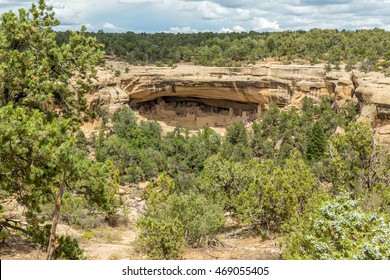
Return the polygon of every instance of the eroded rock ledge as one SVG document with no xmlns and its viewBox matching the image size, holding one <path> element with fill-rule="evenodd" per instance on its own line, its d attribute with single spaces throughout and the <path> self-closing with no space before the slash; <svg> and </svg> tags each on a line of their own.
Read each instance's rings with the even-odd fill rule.
<svg viewBox="0 0 390 280">
<path fill-rule="evenodd" d="M 99 70 L 99 77 L 95 84 L 95 91 L 89 95 L 90 109 L 97 111 L 106 110 L 110 113 L 120 110 L 124 106 L 132 106 L 148 119 L 162 120 L 171 125 L 181 124 L 193 128 L 199 128 L 206 124 L 213 126 L 227 126 L 231 121 L 242 120 L 252 121 L 265 110 L 270 102 L 274 102 L 281 107 L 295 106 L 300 109 L 302 99 L 306 96 L 310 97 L 317 101 L 322 97 L 334 94 L 336 98 L 336 105 L 341 107 L 349 100 L 353 100 L 359 107 L 361 112 L 359 120 L 370 123 L 381 134 L 381 140 L 390 142 L 390 137 L 388 133 L 390 124 L 390 79 L 378 73 L 345 72 L 341 71 L 326 73 L 323 66 L 279 65 L 258 65 L 251 67 L 226 68 L 180 65 L 176 68 L 160 67 L 136 67 L 118 63 L 108 68 Z M 119 76 L 115 78 L 115 70 L 122 72 Z"/>
</svg>

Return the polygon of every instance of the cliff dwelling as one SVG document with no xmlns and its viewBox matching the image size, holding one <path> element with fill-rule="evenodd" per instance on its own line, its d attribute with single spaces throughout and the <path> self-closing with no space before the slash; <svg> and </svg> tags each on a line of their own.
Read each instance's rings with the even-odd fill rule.
<svg viewBox="0 0 390 280">
<path fill-rule="evenodd" d="M 253 122 L 257 117 L 258 113 L 262 109 L 255 103 L 243 103 L 225 100 L 197 98 L 191 97 L 160 97 L 156 99 L 142 102 L 129 105 L 134 109 L 137 110 L 142 116 L 150 120 L 162 121 L 169 125 L 173 126 L 180 125 L 192 129 L 198 129 L 207 125 L 211 127 L 227 127 L 231 122 L 242 121 L 247 124 Z"/>
<path fill-rule="evenodd" d="M 377 108 L 377 118 L 381 120 L 390 120 L 390 106 L 382 105 L 378 105 Z"/>
</svg>

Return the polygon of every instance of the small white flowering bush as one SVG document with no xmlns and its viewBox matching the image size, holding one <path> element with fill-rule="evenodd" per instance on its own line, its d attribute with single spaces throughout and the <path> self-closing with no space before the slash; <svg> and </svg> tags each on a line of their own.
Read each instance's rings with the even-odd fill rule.
<svg viewBox="0 0 390 280">
<path fill-rule="evenodd" d="M 340 194 L 335 201 L 326 203 L 324 207 L 319 210 L 319 215 L 314 218 L 306 228 L 304 233 L 295 235 L 290 241 L 296 248 L 299 247 L 299 252 L 287 255 L 287 258 L 312 259 L 322 259 L 320 260 L 332 259 L 382 260 L 390 259 L 390 224 L 385 219 L 377 214 L 366 213 L 359 209 L 357 202 L 351 199 L 346 195 Z M 287 251 L 289 250 L 287 244 Z"/>
</svg>

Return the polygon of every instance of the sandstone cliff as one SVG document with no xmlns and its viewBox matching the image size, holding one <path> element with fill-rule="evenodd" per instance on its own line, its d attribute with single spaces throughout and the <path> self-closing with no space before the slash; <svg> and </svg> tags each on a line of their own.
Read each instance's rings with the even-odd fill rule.
<svg viewBox="0 0 390 280">
<path fill-rule="evenodd" d="M 378 73 L 370 73 L 335 71 L 327 74 L 322 66 L 282 65 L 264 65 L 249 67 L 228 68 L 204 67 L 181 65 L 176 68 L 160 67 L 135 67 L 118 63 L 108 68 L 99 70 L 99 79 L 95 82 L 95 91 L 91 93 L 89 97 L 90 109 L 98 111 L 103 109 L 113 113 L 123 107 L 128 105 L 140 111 L 146 118 L 166 121 L 171 125 L 182 124 L 195 128 L 199 128 L 207 123 L 212 126 L 226 126 L 232 121 L 242 119 L 254 120 L 272 101 L 282 107 L 291 106 L 300 107 L 302 99 L 306 96 L 310 97 L 317 101 L 322 97 L 335 94 L 336 98 L 336 105 L 342 107 L 348 100 L 352 100 L 358 105 L 360 112 L 359 120 L 370 123 L 376 131 L 377 136 L 383 141 L 390 143 L 390 79 Z M 117 77 L 113 74 L 115 69 L 120 69 L 122 74 Z"/>
</svg>

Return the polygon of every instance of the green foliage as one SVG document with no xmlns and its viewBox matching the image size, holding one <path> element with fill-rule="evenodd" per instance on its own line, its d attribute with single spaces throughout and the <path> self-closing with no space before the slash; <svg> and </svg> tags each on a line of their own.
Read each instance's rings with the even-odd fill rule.
<svg viewBox="0 0 390 280">
<path fill-rule="evenodd" d="M 121 182 L 138 182 L 152 179 L 158 175 L 158 173 L 165 171 L 173 177 L 177 178 L 180 174 L 193 171 L 197 172 L 203 169 L 205 160 L 210 156 L 218 152 L 221 141 L 220 136 L 207 126 L 197 134 L 190 136 L 187 130 L 179 127 L 175 128 L 172 132 L 162 135 L 162 129 L 158 123 L 146 121 L 136 122 L 134 114 L 130 108 L 121 111 L 115 114 L 113 120 L 113 131 L 114 135 L 107 138 L 101 137 L 97 142 L 95 154 L 98 161 L 103 161 L 110 159 L 119 171 Z"/>
<path fill-rule="evenodd" d="M 67 236 L 62 235 L 57 238 L 57 244 L 54 251 L 53 250 L 53 255 L 52 259 L 59 260 L 80 260 L 84 259 L 83 255 L 84 251 L 79 247 L 78 241 L 74 238 Z"/>
<path fill-rule="evenodd" d="M 157 175 L 166 165 L 161 135 L 162 130 L 159 124 L 155 122 L 147 122 L 143 121 L 138 124 L 133 111 L 129 108 L 120 111 L 114 114 L 112 131 L 114 135 L 110 137 L 106 138 L 102 134 L 96 142 L 95 156 L 98 161 L 103 162 L 109 160 L 114 163 L 115 168 L 118 170 L 121 182 L 139 182 L 151 179 Z M 153 157 L 153 161 L 149 160 Z"/>
<path fill-rule="evenodd" d="M 302 115 L 294 108 L 287 110 L 280 111 L 276 105 L 271 103 L 268 109 L 259 120 L 252 125 L 253 131 L 252 137 L 249 137 L 254 156 L 264 158 L 275 159 L 281 163 L 295 150 L 305 155 L 308 160 L 316 159 L 317 160 L 323 157 L 324 151 L 328 137 L 334 133 L 337 126 L 346 127 L 349 123 L 355 119 L 356 112 L 353 102 L 347 104 L 337 113 L 333 108 L 333 98 L 326 98 L 322 99 L 320 104 L 315 104 L 311 98 L 305 97 L 302 102 Z"/>
<path fill-rule="evenodd" d="M 146 190 L 146 200 L 147 211 L 144 218 L 139 221 L 141 230 L 146 236 L 147 226 L 154 226 L 153 220 L 159 221 L 167 226 L 174 224 L 182 229 L 182 237 L 188 245 L 195 247 L 200 246 L 211 245 L 215 243 L 217 234 L 222 230 L 225 220 L 225 218 L 221 207 L 213 203 L 201 194 L 191 191 L 187 194 L 183 193 L 178 193 L 174 183 L 166 174 L 162 174 L 155 182 L 149 184 Z"/>
<path fill-rule="evenodd" d="M 0 168 L 1 188 L 11 194 L 17 194 L 19 202 L 33 211 L 39 211 L 40 205 L 52 199 L 51 192 L 54 191 L 64 172 L 68 172 L 68 167 L 73 164 L 78 160 L 79 156 L 75 148 L 75 140 L 67 130 L 69 121 L 57 121 L 50 123 L 45 123 L 44 115 L 37 110 L 29 111 L 21 107 L 15 108 L 12 103 L 0 109 Z M 71 151 L 76 154 L 70 154 Z M 7 174 L 13 174 L 11 177 Z"/>
<path fill-rule="evenodd" d="M 261 124 L 257 122 L 255 122 L 252 126 L 253 132 L 253 136 L 251 140 L 251 146 L 253 153 L 254 156 L 261 158 L 273 158 L 275 152 L 274 148 L 275 144 L 273 143 L 272 139 L 266 138 L 266 135 L 263 130 L 263 124 Z"/>
<path fill-rule="evenodd" d="M 305 96 L 302 101 L 302 110 L 304 113 L 304 114 L 309 116 L 310 118 L 315 112 L 315 108 L 313 99 L 306 96 Z"/>
<path fill-rule="evenodd" d="M 250 63 L 254 64 L 256 61 L 271 57 L 289 63 L 294 62 L 308 62 L 312 64 L 326 62 L 337 66 L 340 62 L 347 62 L 347 72 L 358 62 L 364 62 L 368 58 L 370 63 L 364 63 L 363 71 L 384 65 L 382 61 L 388 61 L 390 55 L 386 47 L 390 40 L 389 32 L 380 29 L 362 30 L 332 30 L 314 29 L 309 31 L 256 32 L 252 31 L 226 34 L 205 32 L 193 34 L 181 34 L 159 33 L 149 34 L 143 33 L 137 34 L 133 32 L 119 33 L 89 33 L 90 36 L 97 37 L 98 41 L 104 44 L 107 53 L 115 55 L 120 58 L 135 65 L 149 63 L 161 65 L 182 61 L 211 66 L 235 66 Z M 69 32 L 58 32 L 57 41 L 61 44 L 68 41 Z"/>
<path fill-rule="evenodd" d="M 184 238 L 184 230 L 181 223 L 177 221 L 162 220 L 151 217 L 146 217 L 139 220 L 137 224 L 141 232 L 138 238 L 138 247 L 154 259 L 178 259 L 182 252 L 183 252 L 185 243 Z"/>
<path fill-rule="evenodd" d="M 186 243 L 194 247 L 209 245 L 213 245 L 216 240 L 216 236 L 222 229 L 225 223 L 225 219 L 222 208 L 206 199 L 203 195 L 191 192 L 189 194 L 175 195 L 170 196 L 167 201 L 165 207 L 161 209 L 162 213 L 159 213 L 162 217 L 166 215 L 171 219 L 177 219 L 183 226 Z"/>
<path fill-rule="evenodd" d="M 188 246 L 200 246 L 212 244 L 223 227 L 225 210 L 237 217 L 242 225 L 248 225 L 264 236 L 269 236 L 282 233 L 286 239 L 285 258 L 296 258 L 302 244 L 301 233 L 306 232 L 311 223 L 318 215 L 318 209 L 329 197 L 321 183 L 327 180 L 337 179 L 339 184 L 349 181 L 348 187 L 368 179 L 363 170 L 371 170 L 372 186 L 364 191 L 359 190 L 356 194 L 367 202 L 366 210 L 376 209 L 388 213 L 388 161 L 381 147 L 372 146 L 372 135 L 369 129 L 353 123 L 356 113 L 353 102 L 337 111 L 333 109 L 334 98 L 326 98 L 316 105 L 310 98 L 304 98 L 302 114 L 294 109 L 282 111 L 272 103 L 262 117 L 253 124 L 253 133 L 247 131 L 241 122 L 229 126 L 225 139 L 221 139 L 209 127 L 191 136 L 187 130 L 179 127 L 163 136 L 159 127 L 153 123 L 136 123 L 131 113 L 127 112 L 114 120 L 119 123 L 114 130 L 114 135 L 102 140 L 96 151 L 98 160 L 111 159 L 118 170 L 135 181 L 149 178 L 158 172 L 166 171 L 146 187 L 146 214 L 140 221 L 148 219 L 140 228 L 142 235 L 141 248 L 155 258 L 164 258 L 162 251 L 165 242 L 177 259 L 183 246 L 178 240 L 183 239 Z M 173 243 L 158 234 L 150 238 L 151 242 L 147 243 L 147 228 L 162 228 L 165 233 L 173 232 L 175 236 Z M 332 136 L 337 126 L 346 128 L 346 135 Z M 330 144 L 325 148 L 328 137 L 334 148 L 330 154 Z M 336 168 L 337 164 L 345 164 L 345 168 Z M 331 158 L 338 153 L 338 162 Z M 342 176 L 334 174 L 345 171 Z M 335 193 L 338 188 L 331 188 Z M 352 169 L 351 163 L 357 166 Z M 179 226 L 181 231 L 175 231 Z"/>
<path fill-rule="evenodd" d="M 340 135 L 332 137 L 329 141 L 326 151 L 326 164 L 327 168 L 325 172 L 326 177 L 332 184 L 335 192 L 342 190 L 345 188 L 349 191 L 358 191 L 357 196 L 366 190 L 371 190 L 377 184 L 388 184 L 389 167 L 387 166 L 386 151 L 375 143 L 370 126 L 364 123 L 350 123 L 346 131 L 345 135 Z"/>
<path fill-rule="evenodd" d="M 76 239 L 69 236 L 60 235 L 62 236 L 56 236 L 56 243 L 55 248 L 52 254 L 51 259 L 58 260 L 79 260 L 84 259 L 83 255 L 84 251 L 80 247 Z M 38 244 L 44 249 L 48 248 L 51 226 L 52 225 L 46 225 L 42 227 L 37 225 L 34 225 L 27 228 L 28 235 L 33 242 Z"/>
<path fill-rule="evenodd" d="M 89 152 L 89 148 L 90 144 L 87 139 L 85 135 L 82 130 L 80 130 L 76 133 L 75 138 L 76 136 L 76 145 L 83 154 L 87 156 Z"/>
<path fill-rule="evenodd" d="M 236 214 L 244 224 L 250 225 L 264 232 L 278 232 L 283 224 L 289 221 L 293 216 L 298 215 L 304 211 L 307 202 L 314 194 L 318 192 L 318 184 L 316 179 L 310 169 L 305 163 L 299 154 L 294 154 L 288 158 L 283 166 L 279 166 L 275 162 L 270 160 L 260 163 L 252 160 L 247 163 L 242 163 L 223 159 L 219 155 L 211 157 L 206 163 L 205 167 L 201 174 L 200 181 L 200 187 L 207 197 L 227 210 Z"/>
<path fill-rule="evenodd" d="M 163 62 L 159 61 L 157 61 L 156 64 L 157 67 L 164 67 L 165 65 Z"/>
<path fill-rule="evenodd" d="M 162 129 L 160 125 L 156 122 L 152 121 L 141 121 L 138 126 L 136 141 L 136 145 L 141 148 L 152 148 L 157 149 L 161 148 L 162 134 Z"/>
<path fill-rule="evenodd" d="M 316 122 L 313 127 L 310 136 L 308 140 L 308 144 L 307 149 L 306 156 L 309 161 L 314 160 L 318 160 L 322 158 L 324 154 L 326 145 L 326 140 L 325 135 L 322 128 L 319 124 L 320 123 Z"/>
<path fill-rule="evenodd" d="M 331 198 L 325 190 L 321 189 L 319 191 L 314 193 L 307 201 L 305 207 L 302 212 L 291 217 L 291 219 L 281 226 L 281 231 L 283 236 L 283 240 L 281 245 L 282 251 L 282 257 L 285 259 L 299 259 L 300 253 L 302 249 L 302 241 L 304 240 L 303 236 L 308 233 L 310 233 L 310 227 L 313 220 L 318 218 L 319 214 L 319 211 Z"/>
<path fill-rule="evenodd" d="M 207 197 L 216 203 L 229 210 L 233 207 L 232 199 L 238 195 L 250 182 L 254 180 L 255 173 L 252 171 L 257 170 L 252 166 L 256 166 L 256 162 L 252 161 L 248 163 L 244 163 L 236 162 L 232 159 L 225 159 L 219 153 L 206 160 L 205 167 L 201 173 L 199 178 L 201 191 L 205 193 Z"/>
<path fill-rule="evenodd" d="M 243 122 L 236 122 L 229 125 L 226 131 L 226 141 L 234 145 L 239 144 L 247 145 L 248 143 L 248 134 Z"/>
<path fill-rule="evenodd" d="M 228 159 L 232 159 L 233 161 L 237 161 L 246 162 L 253 158 L 253 152 L 250 146 L 246 146 L 240 143 L 241 144 L 234 145 L 228 142 L 224 142 L 221 146 L 220 149 L 220 153 L 223 158 Z"/>
<path fill-rule="evenodd" d="M 257 227 L 264 231 L 271 232 L 278 232 L 283 224 L 287 223 L 296 215 L 302 214 L 305 209 L 307 201 L 318 192 L 317 181 L 309 168 L 305 163 L 299 154 L 294 154 L 288 159 L 282 168 L 269 161 L 257 166 L 250 172 L 256 172 L 254 176 L 256 179 L 251 182 L 248 187 L 238 194 L 235 200 L 235 207 L 239 216 L 244 222 Z"/>
<path fill-rule="evenodd" d="M 0 187 L 2 196 L 16 198 L 19 204 L 24 207 L 28 225 L 27 229 L 16 227 L 12 228 L 28 234 L 34 241 L 48 248 L 47 258 L 51 259 L 56 236 L 56 230 L 63 196 L 66 192 L 82 196 L 92 209 L 100 209 L 109 220 L 114 214 L 117 203 L 114 196 L 117 184 L 105 164 L 96 163 L 87 158 L 88 150 L 85 137 L 78 132 L 82 114 L 86 109 L 86 101 L 85 94 L 92 89 L 92 79 L 96 74 L 95 66 L 102 61 L 103 54 L 100 50 L 100 46 L 95 39 L 85 36 L 85 26 L 78 33 L 72 32 L 67 43 L 58 46 L 53 28 L 60 23 L 54 18 L 52 10 L 43 0 L 39 0 L 37 4 L 33 4 L 30 10 L 19 9 L 18 16 L 11 11 L 1 15 L 0 26 L 0 150 Z M 60 245 L 57 249 L 58 258 L 76 258 L 80 253 L 74 241 L 68 238 L 59 238 Z M 44 225 L 47 217 L 41 215 L 43 205 L 50 205 L 54 208 L 52 214 L 52 225 Z M 8 223 L 1 221 L 7 227 Z M 71 253 L 70 248 L 76 248 Z"/>
<path fill-rule="evenodd" d="M 203 130 L 196 134 L 192 136 L 188 139 L 186 150 L 186 160 L 189 166 L 192 170 L 201 171 L 204 167 L 204 161 L 212 155 L 217 153 L 219 148 L 221 144 L 221 139 L 219 135 L 213 130 L 206 126 Z"/>
<path fill-rule="evenodd" d="M 93 37 L 85 37 L 85 27 L 79 32 L 71 32 L 67 43 L 58 46 L 56 42 L 56 34 L 52 28 L 60 24 L 55 18 L 51 8 L 43 0 L 39 0 L 37 5 L 33 3 L 30 10 L 20 9 L 18 16 L 12 11 L 2 14 L 0 22 L 0 53 L 1 57 L 0 70 L 1 89 L 0 104 L 5 105 L 11 102 L 18 106 L 26 106 L 38 109 L 48 114 L 55 116 L 59 114 L 69 117 L 74 116 L 80 117 L 80 112 L 86 109 L 85 93 L 91 89 L 91 79 L 96 72 L 95 65 L 101 62 L 103 54 L 100 50 L 100 46 Z M 71 82 L 72 77 L 76 80 Z"/>
<path fill-rule="evenodd" d="M 115 212 L 115 201 L 114 196 L 116 189 L 115 184 L 106 165 L 93 162 L 78 151 L 76 138 L 67 131 L 69 122 L 68 120 L 46 123 L 43 114 L 36 110 L 29 111 L 21 107 L 15 108 L 10 104 L 0 109 L 0 167 L 1 189 L 16 196 L 19 203 L 34 213 L 40 213 L 42 205 L 53 201 L 53 193 L 56 193 L 60 185 L 64 183 L 70 192 L 82 192 L 91 205 L 101 209 L 109 216 Z"/>
<path fill-rule="evenodd" d="M 333 201 L 325 204 L 312 219 L 305 220 L 303 223 L 307 223 L 305 230 L 292 238 L 291 244 L 287 244 L 287 248 L 284 255 L 285 258 L 302 259 L 352 259 L 369 260 L 390 259 L 390 225 L 384 218 L 375 213 L 367 213 L 358 208 L 358 203 L 345 195 L 340 195 Z"/>
<path fill-rule="evenodd" d="M 145 198 L 147 199 L 147 203 L 148 207 L 152 208 L 157 206 L 157 207 L 162 203 L 166 201 L 170 195 L 172 195 L 175 191 L 175 187 L 176 187 L 174 182 L 166 173 L 162 173 L 156 180 L 149 184 L 147 186 L 145 193 Z"/>
<path fill-rule="evenodd" d="M 93 210 L 83 198 L 74 196 L 68 193 L 67 192 L 64 196 L 61 209 L 61 219 L 65 222 L 73 227 L 85 229 L 92 229 L 102 225 L 104 222 L 103 218 L 97 215 L 94 215 Z M 50 205 L 46 206 L 49 207 L 48 211 L 52 211 Z"/>
<path fill-rule="evenodd" d="M 120 137 L 127 139 L 131 139 L 134 135 L 137 127 L 136 118 L 133 111 L 129 108 L 127 108 L 115 113 L 112 119 L 113 124 L 113 128 L 112 129 L 114 134 L 116 134 Z"/>
<path fill-rule="evenodd" d="M 349 61 L 348 61 L 345 67 L 345 71 L 349 72 L 353 70 L 354 68 L 351 62 Z"/>
<path fill-rule="evenodd" d="M 225 140 L 220 148 L 220 152 L 223 157 L 227 159 L 231 158 L 235 161 L 247 161 L 251 159 L 253 154 L 251 147 L 247 144 L 249 144 L 249 135 L 245 126 L 242 122 L 236 122 L 229 125 L 226 131 Z"/>
<path fill-rule="evenodd" d="M 42 248 L 46 249 L 49 243 L 49 239 L 50 235 L 51 225 L 46 225 L 42 227 L 36 224 L 34 224 L 27 227 L 27 232 L 30 239 L 35 243 L 39 244 Z"/>
</svg>

